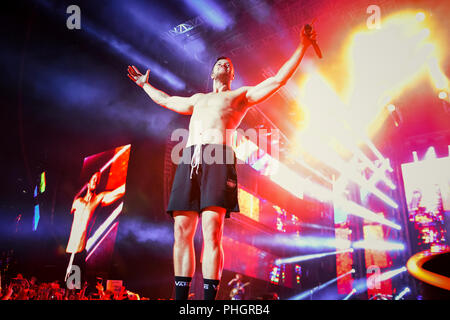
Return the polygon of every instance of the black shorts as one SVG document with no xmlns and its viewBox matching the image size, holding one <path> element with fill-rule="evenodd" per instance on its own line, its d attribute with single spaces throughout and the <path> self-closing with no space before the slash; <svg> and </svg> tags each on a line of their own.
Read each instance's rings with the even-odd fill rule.
<svg viewBox="0 0 450 320">
<path fill-rule="evenodd" d="M 218 206 L 226 209 L 226 218 L 229 218 L 231 212 L 239 212 L 238 195 L 238 188 L 236 166 L 236 157 L 232 148 L 225 145 L 207 144 L 201 146 L 201 153 L 200 162 L 198 168 L 191 166 L 191 160 L 194 154 L 194 146 L 187 147 L 182 150 L 182 154 L 181 161 L 178 165 L 175 175 L 171 193 L 167 210 L 168 214 L 173 215 L 173 211 L 195 211 L 201 214 L 204 209 L 211 206 Z"/>
</svg>

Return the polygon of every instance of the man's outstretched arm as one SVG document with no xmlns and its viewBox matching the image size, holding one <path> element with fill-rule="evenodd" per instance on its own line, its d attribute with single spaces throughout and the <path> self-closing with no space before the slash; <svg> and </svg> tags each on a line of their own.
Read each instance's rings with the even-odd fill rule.
<svg viewBox="0 0 450 320">
<path fill-rule="evenodd" d="M 72 206 L 70 213 L 71 214 L 73 214 L 76 210 L 79 204 L 79 198 L 78 198 L 74 200 Z"/>
<path fill-rule="evenodd" d="M 157 89 L 148 83 L 148 79 L 150 70 L 147 70 L 145 74 L 140 73 L 138 69 L 134 66 L 128 66 L 128 77 L 132 80 L 144 90 L 154 102 L 168 109 L 184 115 L 191 115 L 193 111 L 193 107 L 196 101 L 200 94 L 196 94 L 190 97 L 171 96 L 166 93 L 162 91 Z"/>
<path fill-rule="evenodd" d="M 125 195 L 125 184 L 124 184 L 112 191 L 108 191 L 100 193 L 101 199 L 101 204 L 102 206 L 106 206 L 110 205 Z"/>
<path fill-rule="evenodd" d="M 260 103 L 269 97 L 287 83 L 287 82 L 292 76 L 298 67 L 307 49 L 311 45 L 311 41 L 315 39 L 315 31 L 308 37 L 302 29 L 301 42 L 297 49 L 287 62 L 280 68 L 276 75 L 268 78 L 257 85 L 252 87 L 248 87 L 246 97 L 248 106 L 251 106 Z"/>
</svg>

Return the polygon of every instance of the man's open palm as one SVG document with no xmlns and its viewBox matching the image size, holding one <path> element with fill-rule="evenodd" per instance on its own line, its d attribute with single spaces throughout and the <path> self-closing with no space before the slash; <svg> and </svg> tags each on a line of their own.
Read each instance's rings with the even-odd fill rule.
<svg viewBox="0 0 450 320">
<path fill-rule="evenodd" d="M 143 87 L 144 84 L 147 83 L 149 75 L 150 70 L 148 68 L 144 75 L 134 66 L 128 66 L 128 77 L 141 87 Z"/>
</svg>

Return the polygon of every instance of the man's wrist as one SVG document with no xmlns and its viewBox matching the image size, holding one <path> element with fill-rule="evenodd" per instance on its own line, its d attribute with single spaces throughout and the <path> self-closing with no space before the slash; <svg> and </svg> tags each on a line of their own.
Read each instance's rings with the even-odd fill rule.
<svg viewBox="0 0 450 320">
<path fill-rule="evenodd" d="M 310 44 L 307 45 L 303 43 L 301 43 L 299 47 L 301 51 L 306 51 L 307 49 L 310 45 Z"/>
</svg>

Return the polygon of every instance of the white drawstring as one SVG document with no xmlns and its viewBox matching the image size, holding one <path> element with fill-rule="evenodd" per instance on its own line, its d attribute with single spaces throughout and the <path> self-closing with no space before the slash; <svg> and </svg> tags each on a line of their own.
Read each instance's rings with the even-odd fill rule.
<svg viewBox="0 0 450 320">
<path fill-rule="evenodd" d="M 194 148 L 194 152 L 191 161 L 191 166 L 190 179 L 192 179 L 192 175 L 195 167 L 196 173 L 197 175 L 198 173 L 198 169 L 200 164 L 201 156 L 201 146 L 200 144 L 196 144 Z"/>
</svg>

